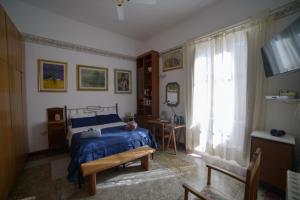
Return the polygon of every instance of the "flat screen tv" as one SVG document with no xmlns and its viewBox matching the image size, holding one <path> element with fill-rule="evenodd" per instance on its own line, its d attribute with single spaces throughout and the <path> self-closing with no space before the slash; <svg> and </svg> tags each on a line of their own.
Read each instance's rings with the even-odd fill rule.
<svg viewBox="0 0 300 200">
<path fill-rule="evenodd" d="M 262 49 L 262 55 L 265 72 L 266 77 L 268 77 L 292 71 L 299 70 L 300 68 L 300 16 L 291 24 L 280 33 L 272 38 Z"/>
</svg>

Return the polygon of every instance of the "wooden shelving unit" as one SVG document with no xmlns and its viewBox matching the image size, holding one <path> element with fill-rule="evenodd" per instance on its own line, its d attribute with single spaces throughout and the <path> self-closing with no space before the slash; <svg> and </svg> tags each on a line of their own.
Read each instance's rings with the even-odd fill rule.
<svg viewBox="0 0 300 200">
<path fill-rule="evenodd" d="M 137 57 L 137 63 L 137 119 L 136 119 L 140 126 L 147 127 L 147 120 L 157 118 L 159 115 L 159 72 L 158 63 L 159 55 L 157 51 L 151 51 Z"/>
</svg>

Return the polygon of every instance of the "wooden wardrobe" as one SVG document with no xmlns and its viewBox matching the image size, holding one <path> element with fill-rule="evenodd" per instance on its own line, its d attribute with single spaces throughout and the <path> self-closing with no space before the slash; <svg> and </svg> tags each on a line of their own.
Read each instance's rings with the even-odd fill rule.
<svg viewBox="0 0 300 200">
<path fill-rule="evenodd" d="M 0 4 L 0 199 L 6 199 L 14 184 L 17 176 L 22 169 L 28 152 L 27 147 L 26 107 L 25 80 L 25 70 L 24 65 L 25 57 L 24 52 L 25 50 L 24 45 L 24 41 L 21 34 L 7 15 L 2 6 Z"/>
</svg>

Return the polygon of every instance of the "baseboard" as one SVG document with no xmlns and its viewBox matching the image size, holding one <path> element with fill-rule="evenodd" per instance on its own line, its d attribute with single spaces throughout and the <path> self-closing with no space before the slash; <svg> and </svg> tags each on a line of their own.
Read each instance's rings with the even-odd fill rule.
<svg viewBox="0 0 300 200">
<path fill-rule="evenodd" d="M 28 153 L 28 158 L 35 156 L 43 155 L 51 153 L 50 152 L 50 150 L 49 149 L 45 149 L 43 150 L 42 150 L 31 152 Z"/>
<path fill-rule="evenodd" d="M 65 148 L 67 149 L 55 150 L 46 149 L 42 150 L 28 153 L 28 158 L 29 160 L 33 160 L 42 158 L 56 155 L 63 154 L 69 152 L 69 149 Z"/>
</svg>

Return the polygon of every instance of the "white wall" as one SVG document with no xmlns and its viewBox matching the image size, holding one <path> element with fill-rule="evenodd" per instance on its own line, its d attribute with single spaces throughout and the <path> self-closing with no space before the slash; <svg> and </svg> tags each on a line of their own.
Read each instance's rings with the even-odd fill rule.
<svg viewBox="0 0 300 200">
<path fill-rule="evenodd" d="M 20 31 L 53 39 L 65 41 L 105 50 L 129 55 L 136 56 L 137 50 L 141 48 L 141 42 L 103 29 L 101 29 L 82 23 L 73 20 L 47 11 L 16 0 L 1 0 L 1 3 Z"/>
<path fill-rule="evenodd" d="M 60 106 L 64 105 L 73 106 L 78 106 L 90 104 L 96 104 L 119 103 L 121 114 L 127 111 L 135 112 L 136 106 L 135 89 L 136 85 L 135 80 L 135 62 L 99 56 L 65 50 L 28 43 L 26 43 L 26 67 L 28 114 L 28 122 L 30 151 L 37 151 L 47 148 L 46 117 L 46 108 L 54 106 Z M 1 3 L 20 31 L 28 33 L 50 38 L 79 44 L 101 49 L 125 54 L 133 56 L 151 49 L 163 51 L 173 47 L 179 45 L 192 38 L 201 36 L 230 25 L 240 22 L 252 16 L 255 16 L 267 8 L 275 8 L 289 0 L 224 0 L 204 10 L 192 17 L 142 43 L 133 39 L 69 19 L 26 4 L 15 0 L 2 0 Z M 69 84 L 68 93 L 37 93 L 37 66 L 36 59 L 41 58 L 65 61 L 69 63 Z M 76 92 L 76 79 L 75 68 L 76 64 L 81 64 L 101 66 L 108 66 L 109 70 L 109 92 Z M 293 105 L 285 105 L 277 106 L 275 102 L 268 105 L 267 122 L 267 128 L 282 128 L 294 134 L 299 134 L 299 128 L 295 119 L 289 120 L 289 116 L 292 116 L 294 110 Z M 181 85 L 180 92 L 180 104 L 175 108 L 176 114 L 184 115 L 184 105 L 185 83 L 187 77 L 185 77 L 185 68 L 167 72 L 160 72 L 161 75 L 165 73 L 165 78 L 160 77 L 160 111 L 166 111 L 171 114 L 170 109 L 163 104 L 165 97 L 165 85 L 169 82 L 177 82 Z M 133 95 L 117 95 L 113 93 L 113 68 L 133 69 Z M 297 85 L 299 78 L 298 74 L 270 78 L 269 90 L 270 94 L 277 93 L 278 89 L 293 89 L 298 90 Z M 287 24 L 283 20 L 281 24 Z"/>
<path fill-rule="evenodd" d="M 244 0 L 226 0 L 214 5 L 202 11 L 198 14 L 161 33 L 146 41 L 144 46 L 139 51 L 141 52 L 151 48 L 161 52 L 180 45 L 193 38 L 202 36 L 226 27 L 240 22 L 258 14 L 269 8 L 275 8 L 287 1 L 285 0 L 254 0 L 250 1 Z M 161 74 L 167 74 L 164 79 L 160 78 L 160 111 L 165 110 L 170 112 L 170 109 L 163 104 L 165 95 L 165 87 L 168 82 L 178 82 L 181 87 L 181 91 L 180 104 L 175 109 L 179 114 L 184 114 L 184 94 L 186 77 L 184 68 L 179 70 L 170 71 L 163 73 L 161 70 Z M 162 67 L 160 64 L 160 70 Z"/>
<path fill-rule="evenodd" d="M 266 9 L 271 8 L 275 8 L 291 0 L 226 0 L 222 0 L 221 2 L 214 4 L 207 8 L 201 11 L 194 16 L 189 18 L 173 27 L 168 29 L 153 37 L 146 41 L 145 44 L 139 52 L 149 49 L 154 49 L 159 51 L 163 51 L 181 44 L 195 37 L 199 37 L 220 29 L 240 22 L 261 13 Z"/>
<path fill-rule="evenodd" d="M 300 108 L 300 104 L 279 102 L 277 101 L 267 101 L 266 130 L 276 129 L 285 130 L 289 134 L 293 135 L 296 140 L 296 159 L 299 164 L 300 162 L 300 110 L 297 114 L 297 105 Z M 296 91 L 300 95 L 300 71 L 296 71 L 298 72 L 293 72 L 279 75 L 268 78 L 268 95 L 278 95 L 279 90 L 285 90 Z M 281 31 L 293 21 L 300 16 L 300 12 L 295 14 L 281 19 L 277 21 L 274 27 L 274 35 Z"/>
<path fill-rule="evenodd" d="M 139 51 L 141 52 L 147 49 L 154 49 L 160 51 L 164 51 L 177 46 L 193 38 L 202 36 L 228 26 L 233 25 L 249 18 L 254 17 L 262 13 L 267 9 L 273 9 L 290 1 L 287 0 L 254 0 L 250 1 L 244 0 L 227 0 L 217 4 L 216 4 L 208 8 L 204 11 L 169 29 L 151 38 L 145 42 L 145 46 Z M 298 162 L 300 161 L 300 119 L 295 118 L 295 110 L 297 105 L 290 105 L 277 102 L 269 102 L 267 105 L 266 128 L 268 131 L 272 128 L 282 129 L 295 136 L 297 145 L 296 154 Z M 184 100 L 185 82 L 187 77 L 185 77 L 184 69 L 159 73 L 167 75 L 164 79 L 160 78 L 160 111 L 165 110 L 171 115 L 170 109 L 163 104 L 165 96 L 165 85 L 169 82 L 179 82 L 181 91 L 180 103 L 176 109 L 174 110 L 180 114 L 184 112 Z M 275 77 L 269 78 L 268 82 L 268 94 L 273 95 L 278 94 L 279 89 L 285 89 L 298 91 L 300 95 L 300 72 L 293 74 L 288 74 Z M 278 32 L 291 22 L 296 17 L 294 16 L 278 21 L 277 27 L 274 29 Z"/>
<path fill-rule="evenodd" d="M 136 109 L 136 80 L 135 82 L 136 73 L 135 62 L 93 55 L 50 47 L 30 43 L 26 43 L 26 69 L 27 105 L 29 144 L 30 152 L 42 150 L 48 148 L 47 127 L 46 123 L 47 119 L 46 114 L 46 109 L 52 107 L 62 107 L 66 105 L 69 107 L 81 107 L 89 105 L 95 105 L 112 106 L 118 103 L 120 116 L 124 116 L 124 112 L 128 112 L 135 113 Z M 68 63 L 68 93 L 56 93 L 38 92 L 37 71 L 37 59 L 39 58 L 61 61 L 64 61 Z M 109 74 L 108 81 L 109 91 L 96 91 L 98 92 L 80 91 L 76 91 L 76 64 L 93 65 L 91 66 L 107 67 L 109 70 Z M 115 68 L 132 70 L 133 83 L 132 94 L 114 94 L 114 78 L 113 71 Z"/>
<path fill-rule="evenodd" d="M 136 113 L 136 66 L 135 62 L 126 60 L 89 54 L 30 43 L 26 42 L 26 79 L 28 131 L 29 151 L 31 152 L 48 149 L 48 141 L 46 121 L 47 121 L 46 112 L 47 108 L 67 105 L 69 107 L 80 107 L 90 105 L 96 105 L 111 106 L 118 102 L 120 115 L 124 115 L 124 112 Z M 64 41 L 128 55 L 135 56 L 137 51 L 141 44 L 140 42 L 105 30 L 96 28 L 46 11 L 15 0 L 5 0 L 1 2 L 10 17 L 20 31 L 53 39 Z M 38 93 L 37 66 L 37 58 L 68 62 L 68 93 Z M 80 64 L 104 67 L 109 68 L 109 91 L 103 92 L 89 92 L 76 90 L 76 64 Z M 113 68 L 132 70 L 132 94 L 114 94 L 114 79 Z"/>
</svg>

